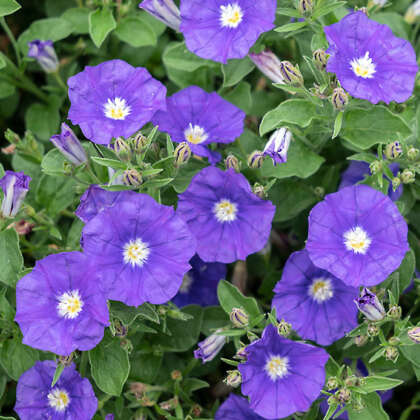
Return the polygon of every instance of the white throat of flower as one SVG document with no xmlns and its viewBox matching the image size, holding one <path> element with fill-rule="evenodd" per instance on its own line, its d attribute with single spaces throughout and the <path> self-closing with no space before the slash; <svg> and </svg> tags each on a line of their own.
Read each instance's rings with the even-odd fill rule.
<svg viewBox="0 0 420 420">
<path fill-rule="evenodd" d="M 354 59 L 350 62 L 351 68 L 356 75 L 365 79 L 373 78 L 373 76 L 376 72 L 376 66 L 373 62 L 369 55 L 369 51 L 367 51 L 364 56 Z"/>
<path fill-rule="evenodd" d="M 82 300 L 78 290 L 72 290 L 62 294 L 62 295 L 58 296 L 58 303 L 57 308 L 58 314 L 62 317 L 69 319 L 73 319 L 77 318 L 82 310 L 84 303 Z"/>
<path fill-rule="evenodd" d="M 131 264 L 132 267 L 138 266 L 139 267 L 143 266 L 147 260 L 150 253 L 150 250 L 147 243 L 143 242 L 140 238 L 135 239 L 137 240 L 132 240 L 125 244 L 123 252 L 124 262 L 127 264 Z"/>
<path fill-rule="evenodd" d="M 183 278 L 182 284 L 179 290 L 179 292 L 183 294 L 187 294 L 190 290 L 193 282 L 193 278 L 187 273 L 186 273 Z"/>
<path fill-rule="evenodd" d="M 274 356 L 273 354 L 267 361 L 264 368 L 271 380 L 275 381 L 284 377 L 288 374 L 289 368 L 289 359 L 286 357 Z"/>
<path fill-rule="evenodd" d="M 184 132 L 185 140 L 190 143 L 195 144 L 200 144 L 204 142 L 208 139 L 208 135 L 205 131 L 205 129 L 198 125 L 194 125 L 190 122 L 188 127 Z"/>
<path fill-rule="evenodd" d="M 47 397 L 48 399 L 48 404 L 58 412 L 63 413 L 68 406 L 70 402 L 70 398 L 67 392 L 63 389 L 55 388 L 49 393 Z"/>
<path fill-rule="evenodd" d="M 322 303 L 332 298 L 334 293 L 333 292 L 332 284 L 330 279 L 321 277 L 313 279 L 312 283 L 309 288 L 308 293 L 310 297 L 318 303 Z"/>
<path fill-rule="evenodd" d="M 222 199 L 213 206 L 213 212 L 217 220 L 222 223 L 235 221 L 237 218 L 237 213 L 238 209 L 236 204 L 227 199 Z"/>
<path fill-rule="evenodd" d="M 237 3 L 229 3 L 226 5 L 220 5 L 220 16 L 219 20 L 222 27 L 237 28 L 242 21 L 244 13 L 241 8 Z"/>
<path fill-rule="evenodd" d="M 109 98 L 107 102 L 103 106 L 105 117 L 116 120 L 124 120 L 131 112 L 131 107 L 127 104 L 125 99 L 116 96 L 113 100 Z"/>
<path fill-rule="evenodd" d="M 356 254 L 366 254 L 367 251 L 371 243 L 371 240 L 365 230 L 359 226 L 355 226 L 344 233 L 343 236 L 344 243 L 347 250 L 352 251 Z"/>
</svg>

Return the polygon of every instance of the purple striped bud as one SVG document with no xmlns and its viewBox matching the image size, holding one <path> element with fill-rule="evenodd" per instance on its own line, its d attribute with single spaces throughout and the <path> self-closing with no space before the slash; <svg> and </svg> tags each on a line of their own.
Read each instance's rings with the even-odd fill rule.
<svg viewBox="0 0 420 420">
<path fill-rule="evenodd" d="M 313 52 L 313 59 L 317 67 L 321 70 L 325 70 L 328 60 L 328 56 L 324 49 L 318 49 L 317 50 Z"/>
<path fill-rule="evenodd" d="M 256 169 L 261 168 L 262 164 L 263 164 L 264 156 L 262 152 L 260 151 L 255 151 L 251 153 L 248 158 L 248 166 L 251 168 Z"/>
<path fill-rule="evenodd" d="M 290 84 L 296 84 L 303 85 L 303 77 L 299 69 L 291 64 L 289 61 L 283 61 L 280 63 L 280 67 L 279 71 L 283 78 L 285 83 Z"/>
<path fill-rule="evenodd" d="M 164 23 L 169 27 L 179 32 L 181 21 L 180 11 L 176 5 L 172 0 L 145 0 L 138 6 L 153 16 Z"/>
<path fill-rule="evenodd" d="M 238 328 L 242 328 L 246 327 L 249 323 L 249 317 L 247 313 L 242 309 L 238 308 L 232 308 L 232 310 L 230 314 L 230 319 L 233 325 Z"/>
<path fill-rule="evenodd" d="M 71 129 L 65 123 L 61 123 L 61 132 L 59 135 L 55 135 L 50 138 L 50 140 L 59 151 L 72 163 L 77 166 L 81 165 L 87 161 L 86 153 L 84 149 L 79 140 Z"/>
<path fill-rule="evenodd" d="M 44 41 L 40 40 L 35 40 L 28 43 L 29 50 L 28 51 L 28 56 L 36 59 L 38 63 L 45 72 L 49 73 L 53 73 L 57 71 L 59 66 L 58 59 L 51 40 Z"/>
<path fill-rule="evenodd" d="M 420 327 L 418 326 L 411 329 L 407 332 L 408 337 L 414 342 L 418 344 L 420 344 Z"/>
<path fill-rule="evenodd" d="M 335 109 L 339 111 L 343 110 L 347 105 L 349 100 L 348 95 L 344 89 L 340 88 L 335 88 L 331 97 L 331 102 Z"/>
<path fill-rule="evenodd" d="M 361 296 L 354 300 L 360 312 L 362 312 L 368 320 L 373 321 L 378 321 L 382 320 L 385 316 L 385 310 L 383 306 L 379 300 L 376 295 L 366 288 L 363 288 Z"/>
<path fill-rule="evenodd" d="M 226 378 L 224 379 L 224 383 L 231 387 L 235 388 L 239 386 L 242 382 L 242 377 L 240 372 L 238 371 L 240 370 L 228 370 L 227 372 L 228 374 Z"/>
<path fill-rule="evenodd" d="M 219 329 L 213 334 L 208 337 L 204 340 L 198 343 L 198 349 L 194 351 L 194 356 L 197 360 L 201 358 L 203 363 L 207 363 L 214 359 L 226 343 L 226 337 L 222 335 L 218 335 L 217 333 L 222 331 Z"/>
<path fill-rule="evenodd" d="M 313 1 L 314 0 L 300 0 L 299 3 L 298 8 L 302 15 L 307 16 L 311 15 L 314 6 Z"/>
<path fill-rule="evenodd" d="M 403 150 L 400 142 L 399 141 L 395 141 L 393 142 L 388 144 L 385 148 L 385 155 L 388 159 L 393 160 L 398 158 L 403 154 Z"/>
<path fill-rule="evenodd" d="M 3 201 L 1 207 L 1 213 L 3 217 L 13 217 L 17 214 L 26 195 L 29 189 L 29 183 L 32 178 L 21 172 L 6 171 L 4 176 L 0 180 L 0 188 L 2 188 L 4 195 Z"/>
<path fill-rule="evenodd" d="M 142 177 L 140 173 L 135 169 L 128 169 L 124 171 L 123 176 L 123 181 L 125 185 L 130 186 L 137 186 L 141 185 L 142 181 Z"/>
<path fill-rule="evenodd" d="M 224 162 L 227 169 L 233 169 L 238 172 L 240 171 L 240 165 L 239 161 L 237 157 L 231 154 L 229 154 L 226 158 Z"/>
<path fill-rule="evenodd" d="M 274 53 L 268 50 L 266 50 L 258 54 L 250 53 L 249 56 L 258 69 L 268 78 L 275 83 L 279 83 L 284 84 L 284 80 L 280 70 L 281 61 Z"/>
<path fill-rule="evenodd" d="M 287 155 L 291 140 L 292 136 L 291 132 L 287 129 L 283 127 L 277 130 L 272 134 L 263 151 L 263 154 L 272 158 L 274 166 L 280 163 L 285 163 L 287 160 Z"/>
<path fill-rule="evenodd" d="M 183 165 L 187 163 L 191 157 L 192 154 L 191 149 L 188 143 L 189 142 L 180 142 L 174 151 L 174 158 L 175 166 L 178 167 Z"/>
</svg>

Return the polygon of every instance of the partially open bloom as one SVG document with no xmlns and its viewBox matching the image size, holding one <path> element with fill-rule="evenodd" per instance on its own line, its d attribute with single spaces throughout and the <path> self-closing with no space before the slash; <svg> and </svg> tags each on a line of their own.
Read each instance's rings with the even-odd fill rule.
<svg viewBox="0 0 420 420">
<path fill-rule="evenodd" d="M 84 70 L 68 79 L 69 92 L 68 92 L 71 105 L 68 116 L 72 123 L 79 125 L 84 135 L 90 140 L 99 144 L 108 144 L 112 138 L 121 136 L 127 138 L 136 132 L 145 124 L 150 121 L 157 110 L 166 108 L 166 88 L 158 81 L 153 78 L 145 68 L 136 68 L 121 60 L 111 60 L 95 66 L 86 66 Z"/>
<path fill-rule="evenodd" d="M 371 20 L 363 12 L 359 11 L 349 14 L 337 23 L 324 27 L 325 33 L 330 46 L 327 51 L 330 55 L 327 66 L 327 71 L 336 74 L 337 78 L 344 89 L 351 95 L 357 98 L 364 99 L 374 104 L 383 101 L 387 103 L 392 101 L 403 102 L 410 97 L 413 91 L 416 74 L 418 70 L 415 51 L 409 42 L 403 39 L 395 37 L 389 27 Z"/>
<path fill-rule="evenodd" d="M 217 287 L 220 280 L 226 278 L 226 265 L 221 263 L 204 263 L 196 254 L 190 261 L 192 268 L 184 277 L 180 288 L 177 295 L 172 300 L 179 308 L 191 304 L 196 304 L 201 306 L 218 305 Z"/>
<path fill-rule="evenodd" d="M 420 0 L 416 0 L 407 10 L 404 18 L 407 22 L 411 24 L 415 22 L 419 19 L 420 15 Z"/>
<path fill-rule="evenodd" d="M 101 268 L 103 283 L 109 299 L 122 301 L 128 305 L 137 306 L 145 302 L 156 304 L 165 303 L 174 297 L 181 286 L 184 274 L 191 268 L 189 261 L 195 253 L 196 247 L 195 241 L 183 220 L 170 207 L 159 204 L 150 196 L 126 190 L 126 194 L 118 199 L 118 205 L 105 208 L 87 222 L 83 230 L 81 243 L 85 253 L 96 266 Z"/>
<path fill-rule="evenodd" d="M 219 153 L 210 151 L 206 145 L 213 143 L 231 143 L 243 133 L 245 113 L 235 106 L 222 98 L 216 92 L 208 93 L 196 86 L 191 86 L 176 93 L 167 99 L 167 111 L 160 111 L 156 113 L 152 120 L 154 124 L 159 126 L 160 131 L 168 132 L 174 142 L 187 142 L 193 154 L 209 158 L 209 163 L 217 163 L 221 158 Z"/>
<path fill-rule="evenodd" d="M 254 0 L 209 0 L 205 2 L 198 0 L 181 0 L 181 31 L 184 35 L 187 48 L 200 57 L 224 63 L 229 59 L 245 57 L 260 35 L 274 28 L 276 5 L 276 0 L 259 0 L 257 5 Z"/>
<path fill-rule="evenodd" d="M 56 362 L 49 360 L 44 361 L 37 361 L 33 367 L 21 375 L 17 385 L 15 410 L 18 414 L 21 420 L 32 420 L 39 419 L 60 420 L 69 419 L 88 420 L 92 419 L 97 409 L 98 403 L 91 384 L 88 379 L 82 378 L 75 368 L 74 363 L 64 369 L 56 384 L 52 388 L 51 386 L 56 368 Z"/>
<path fill-rule="evenodd" d="M 247 361 L 240 364 L 238 368 L 242 375 L 242 394 L 249 396 L 251 409 L 259 415 L 268 419 L 276 419 L 286 417 L 297 411 L 307 411 L 313 402 L 319 395 L 325 381 L 325 365 L 329 357 L 327 352 L 323 349 L 306 344 L 292 341 L 280 336 L 273 325 L 269 325 L 264 330 L 261 339 L 255 341 L 246 347 Z"/>
<path fill-rule="evenodd" d="M 59 64 L 58 59 L 51 40 L 44 41 L 40 40 L 35 40 L 28 43 L 29 50 L 28 51 L 28 56 L 36 59 L 38 63 L 45 72 L 49 73 L 53 73 L 57 71 Z"/>
<path fill-rule="evenodd" d="M 284 163 L 287 161 L 287 157 L 288 151 L 292 137 L 292 133 L 286 128 L 282 127 L 274 132 L 271 136 L 264 149 L 262 153 L 266 156 L 270 156 L 273 161 L 273 164 L 276 165 L 279 163 Z"/>
<path fill-rule="evenodd" d="M 29 190 L 29 183 L 32 178 L 21 172 L 6 171 L 4 176 L 0 180 L 0 187 L 2 188 L 4 195 L 1 207 L 1 215 L 4 217 L 13 217 L 17 214 L 26 195 Z"/>
<path fill-rule="evenodd" d="M 23 334 L 23 343 L 35 348 L 45 351 L 50 351 L 59 355 L 68 355 L 76 349 L 84 351 L 92 349 L 102 340 L 104 329 L 109 323 L 109 316 L 106 298 L 100 287 L 100 277 L 97 266 L 90 264 L 89 258 L 79 252 L 69 252 L 50 255 L 37 262 L 33 270 L 19 281 L 16 288 L 16 304 L 17 308 L 15 320 L 19 325 Z"/>
<path fill-rule="evenodd" d="M 181 25 L 180 11 L 176 5 L 172 0 L 143 0 L 139 5 L 139 7 L 145 10 L 153 16 L 161 21 L 173 29 L 179 31 L 180 23 Z"/>
<path fill-rule="evenodd" d="M 87 160 L 86 152 L 85 151 L 79 140 L 74 133 L 67 124 L 63 123 L 61 125 L 61 134 L 52 136 L 50 140 L 70 162 L 77 166 L 82 164 L 86 162 Z"/>
<path fill-rule="evenodd" d="M 357 185 L 342 189 L 335 193 L 327 195 L 324 200 L 316 205 L 312 210 L 309 216 L 309 226 L 307 248 L 310 257 L 315 265 L 328 271 L 347 284 L 353 286 L 363 285 L 368 286 L 375 285 L 383 281 L 394 271 L 399 267 L 406 253 L 409 249 L 407 238 L 408 227 L 397 207 L 389 198 L 382 193 L 366 185 Z"/>
<path fill-rule="evenodd" d="M 219 408 L 215 415 L 215 420 L 263 420 L 263 418 L 251 410 L 250 405 L 247 399 L 231 393 L 229 396 Z"/>
<path fill-rule="evenodd" d="M 177 213 L 186 221 L 191 231 L 197 239 L 197 253 L 203 261 L 231 263 L 239 259 L 244 259 L 249 255 L 262 249 L 267 243 L 271 229 L 271 223 L 276 209 L 271 202 L 263 200 L 252 193 L 251 188 L 246 178 L 232 169 L 223 171 L 215 167 L 207 167 L 194 176 L 187 190 L 179 196 Z"/>
<path fill-rule="evenodd" d="M 202 364 L 209 362 L 215 358 L 217 354 L 221 351 L 226 342 L 226 337 L 223 335 L 216 334 L 222 330 L 218 330 L 213 334 L 212 334 L 202 341 L 198 343 L 198 349 L 194 351 L 194 357 L 197 359 L 202 359 Z"/>
<path fill-rule="evenodd" d="M 360 311 L 368 320 L 373 321 L 378 321 L 382 320 L 385 316 L 385 310 L 382 304 L 379 300 L 377 296 L 368 289 L 363 287 L 362 294 L 354 301 L 357 307 Z"/>
<path fill-rule="evenodd" d="M 279 320 L 283 319 L 291 324 L 293 329 L 303 338 L 314 341 L 321 345 L 329 345 L 343 336 L 357 326 L 357 308 L 353 305 L 353 301 L 358 295 L 358 289 L 347 286 L 331 274 L 313 265 L 305 249 L 294 253 L 289 257 L 283 270 L 282 277 L 273 290 L 275 294 L 272 304 L 275 308 Z"/>
<path fill-rule="evenodd" d="M 283 77 L 280 72 L 280 66 L 281 62 L 279 58 L 272 52 L 267 50 L 257 54 L 253 53 L 249 53 L 250 58 L 261 72 L 267 77 L 274 83 L 284 83 Z"/>
</svg>

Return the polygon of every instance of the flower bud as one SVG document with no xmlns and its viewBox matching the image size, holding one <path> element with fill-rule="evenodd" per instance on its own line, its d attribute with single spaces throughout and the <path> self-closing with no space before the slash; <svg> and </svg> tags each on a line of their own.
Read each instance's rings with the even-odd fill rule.
<svg viewBox="0 0 420 420">
<path fill-rule="evenodd" d="M 382 161 L 381 161 L 375 160 L 377 161 L 373 161 L 369 166 L 371 174 L 374 175 L 380 172 L 381 171 L 383 166 Z"/>
<path fill-rule="evenodd" d="M 414 183 L 415 181 L 415 174 L 412 170 L 408 169 L 403 169 L 405 170 L 401 173 L 400 177 L 403 183 L 406 184 Z"/>
<path fill-rule="evenodd" d="M 367 329 L 367 335 L 370 337 L 375 337 L 379 335 L 379 329 L 377 325 L 373 323 L 369 323 Z"/>
<path fill-rule="evenodd" d="M 299 0 L 298 8 L 301 14 L 305 16 L 307 16 L 311 15 L 314 6 L 313 1 L 314 0 Z"/>
<path fill-rule="evenodd" d="M 416 148 L 414 147 L 410 147 L 407 151 L 407 155 L 408 159 L 412 161 L 416 160 L 418 156 L 420 151 Z"/>
<path fill-rule="evenodd" d="M 77 166 L 87 162 L 87 158 L 86 153 L 84 149 L 79 140 L 71 129 L 65 123 L 61 123 L 61 134 L 52 136 L 50 140 L 65 157 L 72 163 Z"/>
<path fill-rule="evenodd" d="M 229 154 L 226 158 L 224 162 L 227 169 L 233 169 L 238 172 L 239 172 L 240 168 L 239 165 L 239 161 L 237 157 L 231 154 Z"/>
<path fill-rule="evenodd" d="M 215 333 L 223 331 L 220 329 L 213 334 L 208 337 L 204 340 L 198 343 L 198 349 L 194 351 L 194 357 L 198 359 L 201 358 L 203 363 L 207 363 L 214 359 L 226 343 L 226 337 Z"/>
<path fill-rule="evenodd" d="M 353 387 L 358 385 L 359 383 L 359 378 L 357 376 L 353 375 L 348 377 L 347 377 L 344 382 L 346 387 Z"/>
<path fill-rule="evenodd" d="M 161 21 L 169 27 L 179 32 L 181 21 L 180 11 L 176 5 L 172 0 L 143 0 L 139 7 L 143 9 L 153 16 L 157 19 Z"/>
<path fill-rule="evenodd" d="M 360 312 L 362 312 L 367 319 L 371 321 L 378 321 L 382 320 L 385 316 L 385 310 L 383 306 L 379 300 L 376 295 L 366 288 L 363 288 L 361 296 L 354 301 Z"/>
<path fill-rule="evenodd" d="M 277 330 L 278 334 L 284 336 L 284 337 L 288 337 L 290 334 L 292 329 L 292 325 L 284 320 L 283 318 L 278 324 L 277 326 Z"/>
<path fill-rule="evenodd" d="M 391 182 L 392 182 L 392 187 L 393 191 L 396 191 L 399 187 L 401 183 L 401 179 L 398 177 L 394 177 Z"/>
<path fill-rule="evenodd" d="M 396 159 L 401 156 L 403 152 L 402 149 L 400 142 L 396 141 L 393 142 L 388 144 L 385 149 L 385 155 L 388 159 L 392 160 Z"/>
<path fill-rule="evenodd" d="M 66 367 L 71 365 L 73 360 L 73 353 L 69 354 L 71 355 L 63 356 L 59 356 L 58 359 L 59 363 L 64 366 Z"/>
<path fill-rule="evenodd" d="M 248 160 L 248 165 L 250 168 L 257 169 L 262 167 L 264 156 L 262 152 L 256 150 L 249 155 Z"/>
<path fill-rule="evenodd" d="M 391 337 L 388 341 L 391 346 L 395 346 L 399 345 L 401 341 L 398 337 L 394 336 L 392 337 Z"/>
<path fill-rule="evenodd" d="M 331 98 L 331 102 L 333 106 L 336 110 L 341 111 L 347 106 L 349 100 L 347 92 L 344 89 L 340 88 L 335 88 L 333 91 Z"/>
<path fill-rule="evenodd" d="M 187 142 L 182 142 L 178 144 L 178 145 L 175 149 L 174 153 L 175 161 L 175 166 L 179 167 L 187 163 L 189 160 L 191 156 L 191 151 L 190 147 Z"/>
<path fill-rule="evenodd" d="M 317 50 L 313 52 L 313 59 L 317 67 L 321 70 L 325 70 L 328 60 L 328 54 L 322 49 L 317 49 Z"/>
<path fill-rule="evenodd" d="M 330 391 L 335 389 L 338 388 L 339 385 L 338 380 L 336 377 L 333 376 L 329 378 L 325 385 L 327 390 Z"/>
<path fill-rule="evenodd" d="M 420 327 L 418 326 L 408 330 L 407 334 L 408 336 L 414 343 L 419 344 L 420 344 Z"/>
<path fill-rule="evenodd" d="M 171 378 L 176 381 L 178 381 L 182 380 L 182 372 L 179 370 L 173 370 L 171 373 Z"/>
<path fill-rule="evenodd" d="M 365 345 L 368 341 L 368 337 L 364 335 L 359 335 L 354 338 L 355 345 L 359 347 L 361 347 Z"/>
<path fill-rule="evenodd" d="M 191 414 L 196 418 L 200 417 L 203 411 L 202 407 L 200 405 L 196 404 L 194 404 L 191 408 Z"/>
<path fill-rule="evenodd" d="M 250 58 L 261 72 L 273 82 L 276 83 L 283 84 L 284 80 L 280 70 L 281 61 L 279 59 L 273 52 L 267 50 L 258 54 L 248 53 Z"/>
<path fill-rule="evenodd" d="M 247 313 L 242 309 L 238 308 L 233 308 L 230 314 L 230 319 L 233 325 L 238 328 L 242 328 L 246 327 L 249 323 L 249 317 Z"/>
<path fill-rule="evenodd" d="M 252 188 L 254 194 L 258 196 L 259 198 L 264 199 L 266 198 L 266 194 L 264 186 L 258 183 L 255 183 Z"/>
<path fill-rule="evenodd" d="M 41 67 L 46 73 L 52 73 L 57 72 L 59 65 L 58 59 L 51 40 L 43 41 L 39 40 L 35 40 L 28 43 L 29 50 L 28 51 L 28 56 L 36 59 L 38 63 Z"/>
<path fill-rule="evenodd" d="M 173 410 L 179 405 L 179 401 L 177 397 L 175 397 L 165 401 L 159 403 L 159 407 L 163 409 L 164 410 L 169 411 Z"/>
<path fill-rule="evenodd" d="M 131 149 L 129 145 L 127 143 L 122 137 L 119 137 L 115 140 L 114 145 L 114 150 L 116 154 L 122 161 L 126 161 L 127 162 L 131 160 Z"/>
<path fill-rule="evenodd" d="M 342 388 L 335 394 L 337 398 L 337 399 L 340 404 L 344 404 L 348 403 L 351 399 L 351 391 L 347 388 Z"/>
<path fill-rule="evenodd" d="M 405 21 L 410 24 L 414 23 L 419 19 L 420 15 L 420 0 L 417 0 L 408 8 L 404 17 Z"/>
<path fill-rule="evenodd" d="M 388 346 L 385 350 L 385 359 L 391 361 L 395 363 L 397 360 L 399 356 L 399 352 L 397 348 L 397 347 L 392 346 Z"/>
<path fill-rule="evenodd" d="M 325 190 L 324 187 L 320 186 L 316 186 L 314 189 L 314 193 L 317 197 L 322 198 L 323 198 L 325 194 Z"/>
<path fill-rule="evenodd" d="M 129 169 L 123 172 L 123 181 L 125 185 L 130 186 L 137 186 L 141 185 L 142 181 L 142 177 L 140 173 L 135 169 Z"/>
<path fill-rule="evenodd" d="M 113 325 L 114 331 L 113 335 L 119 337 L 123 338 L 127 336 L 127 334 L 128 330 L 126 326 L 117 319 L 115 319 Z"/>
<path fill-rule="evenodd" d="M 394 320 L 398 320 L 401 318 L 402 314 L 402 309 L 401 307 L 397 305 L 394 305 L 390 307 L 387 314 L 390 318 Z"/>
<path fill-rule="evenodd" d="M 20 136 L 16 133 L 9 129 L 7 129 L 4 134 L 5 139 L 10 143 L 16 145 L 21 142 L 21 140 Z"/>
<path fill-rule="evenodd" d="M 234 359 L 245 360 L 247 359 L 246 346 L 242 347 L 235 353 Z"/>
<path fill-rule="evenodd" d="M 139 132 L 132 138 L 131 139 L 131 144 L 133 149 L 135 153 L 139 154 L 143 152 L 146 148 L 148 141 L 147 137 L 146 137 L 140 132 Z"/>
<path fill-rule="evenodd" d="M 0 188 L 2 188 L 4 195 L 1 207 L 1 215 L 4 217 L 9 217 L 13 218 L 17 214 L 26 195 L 29 190 L 29 182 L 31 181 L 31 177 L 27 176 L 22 172 L 14 172 L 8 170 L 0 180 Z"/>
<path fill-rule="evenodd" d="M 299 69 L 291 64 L 289 61 L 283 61 L 280 63 L 280 67 L 279 69 L 280 73 L 283 78 L 284 82 L 288 84 L 296 84 L 303 85 L 303 77 Z"/>
<path fill-rule="evenodd" d="M 287 161 L 287 157 L 288 151 L 292 137 L 292 133 L 286 128 L 282 127 L 282 128 L 276 130 L 270 137 L 263 151 L 263 156 L 269 156 L 273 160 L 273 164 L 276 165 L 279 163 L 284 163 Z"/>
<path fill-rule="evenodd" d="M 241 373 L 237 370 L 231 370 L 227 371 L 228 375 L 227 376 L 224 380 L 224 383 L 234 388 L 238 387 L 242 382 L 242 378 Z"/>
</svg>

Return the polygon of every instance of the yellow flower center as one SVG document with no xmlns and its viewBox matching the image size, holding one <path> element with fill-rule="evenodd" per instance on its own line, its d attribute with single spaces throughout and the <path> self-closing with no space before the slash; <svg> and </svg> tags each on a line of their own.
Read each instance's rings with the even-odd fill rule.
<svg viewBox="0 0 420 420">
<path fill-rule="evenodd" d="M 356 254 L 366 254 L 367 251 L 371 243 L 371 240 L 368 235 L 366 231 L 359 226 L 355 226 L 344 233 L 343 238 L 346 249 L 352 251 Z"/>
<path fill-rule="evenodd" d="M 126 100 L 119 97 L 113 99 L 109 99 L 104 105 L 104 112 L 105 116 L 111 119 L 118 120 L 124 120 L 131 112 L 131 106 L 127 105 Z"/>
<path fill-rule="evenodd" d="M 207 140 L 208 136 L 208 135 L 202 127 L 198 125 L 194 125 L 194 127 L 191 122 L 188 127 L 184 132 L 184 135 L 187 142 L 194 144 L 198 144 L 202 143 Z"/>
<path fill-rule="evenodd" d="M 316 302 L 321 303 L 330 299 L 333 297 L 333 291 L 332 287 L 331 280 L 327 278 L 315 278 L 312 283 L 309 289 L 309 294 Z"/>
<path fill-rule="evenodd" d="M 287 375 L 289 368 L 289 361 L 287 357 L 271 356 L 267 361 L 264 368 L 270 378 L 274 381 Z"/>
<path fill-rule="evenodd" d="M 237 3 L 230 3 L 227 5 L 220 5 L 220 23 L 222 27 L 237 28 L 240 23 L 242 22 L 244 13 L 240 7 Z"/>
<path fill-rule="evenodd" d="M 222 199 L 214 205 L 213 211 L 217 220 L 220 222 L 231 222 L 237 219 L 237 205 L 226 199 Z"/>
<path fill-rule="evenodd" d="M 70 398 L 68 394 L 65 390 L 56 388 L 50 392 L 47 397 L 49 405 L 53 408 L 58 412 L 62 412 L 66 409 L 70 402 Z"/>
<path fill-rule="evenodd" d="M 63 293 L 62 295 L 58 297 L 58 303 L 57 308 L 59 316 L 69 319 L 73 319 L 77 318 L 82 310 L 84 304 L 81 298 L 78 290 L 74 290 L 67 292 Z"/>
<path fill-rule="evenodd" d="M 141 267 L 146 262 L 148 257 L 150 253 L 150 250 L 147 243 L 143 242 L 140 238 L 138 238 L 127 243 L 124 247 L 123 255 L 124 257 L 124 262 L 130 264 L 133 266 L 137 266 Z"/>
<path fill-rule="evenodd" d="M 373 74 L 376 73 L 376 67 L 372 60 L 369 56 L 369 52 L 365 52 L 367 53 L 362 57 L 355 59 L 354 59 L 350 62 L 353 72 L 358 76 L 366 79 L 367 78 L 373 78 Z"/>
</svg>

